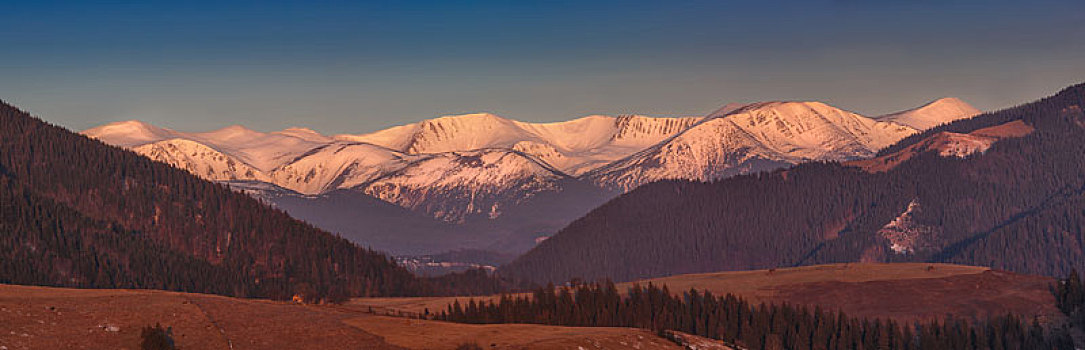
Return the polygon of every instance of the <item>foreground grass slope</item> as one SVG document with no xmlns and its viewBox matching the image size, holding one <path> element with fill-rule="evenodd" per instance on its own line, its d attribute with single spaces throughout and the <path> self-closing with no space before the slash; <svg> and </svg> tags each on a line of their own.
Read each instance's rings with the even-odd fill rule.
<svg viewBox="0 0 1085 350">
<path fill-rule="evenodd" d="M 596 344 L 606 348 L 679 349 L 675 344 L 643 330 L 623 328 L 558 327 L 534 325 L 496 325 L 478 326 L 373 315 L 365 308 L 346 306 L 317 306 L 199 294 L 146 290 L 76 289 L 7 285 L 0 285 L 0 344 L 11 350 L 24 349 L 139 349 L 140 328 L 158 322 L 173 328 L 173 336 L 179 349 L 451 349 L 463 343 L 477 343 L 488 349 L 557 349 L 596 348 Z"/>
</svg>

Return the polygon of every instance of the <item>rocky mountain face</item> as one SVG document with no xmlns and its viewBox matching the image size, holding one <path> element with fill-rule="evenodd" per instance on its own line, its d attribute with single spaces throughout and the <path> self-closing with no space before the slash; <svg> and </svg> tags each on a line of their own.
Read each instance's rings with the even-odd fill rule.
<svg viewBox="0 0 1085 350">
<path fill-rule="evenodd" d="M 225 182 L 276 205 L 289 207 L 292 214 L 324 228 L 329 226 L 360 243 L 399 253 L 418 252 L 410 242 L 380 243 L 379 234 L 345 224 L 366 225 L 350 218 L 331 219 L 305 207 L 328 207 L 328 202 L 342 202 L 342 196 L 368 196 L 422 215 L 392 215 L 411 218 L 385 225 L 389 228 L 413 226 L 440 227 L 446 236 L 465 238 L 446 242 L 449 248 L 480 248 L 519 253 L 612 196 L 649 182 L 665 179 L 710 181 L 735 175 L 774 169 L 812 160 L 843 161 L 870 157 L 882 147 L 920 131 L 915 121 L 951 121 L 971 115 L 971 107 L 926 106 L 875 120 L 817 102 L 766 102 L 750 104 L 731 104 L 705 117 L 668 118 L 631 115 L 615 117 L 594 115 L 557 123 L 525 123 L 485 113 L 441 117 L 366 134 L 326 136 L 302 127 L 264 133 L 237 126 L 201 133 L 186 133 L 134 121 L 120 122 L 89 129 L 82 134 L 175 166 L 209 180 Z M 486 241 L 468 239 L 460 230 L 469 230 Z M 524 212 L 528 208 L 548 208 L 547 212 Z M 419 216 L 435 222 L 417 223 Z"/>
</svg>

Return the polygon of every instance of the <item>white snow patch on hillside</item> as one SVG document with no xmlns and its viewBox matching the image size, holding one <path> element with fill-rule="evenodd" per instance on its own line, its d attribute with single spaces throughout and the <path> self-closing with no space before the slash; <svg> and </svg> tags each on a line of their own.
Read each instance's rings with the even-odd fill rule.
<svg viewBox="0 0 1085 350">
<path fill-rule="evenodd" d="M 898 254 L 908 254 L 913 253 L 920 249 L 925 248 L 929 245 L 931 241 L 937 237 L 938 232 L 937 228 L 920 224 L 915 221 L 914 216 L 917 211 L 921 209 L 918 200 L 912 200 L 908 205 L 905 211 L 881 228 L 876 234 L 888 240 L 891 250 Z"/>
</svg>

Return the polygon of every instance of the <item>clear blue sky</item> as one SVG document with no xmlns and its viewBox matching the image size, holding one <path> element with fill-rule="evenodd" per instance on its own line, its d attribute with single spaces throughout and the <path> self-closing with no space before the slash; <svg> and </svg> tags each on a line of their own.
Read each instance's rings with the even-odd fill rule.
<svg viewBox="0 0 1085 350">
<path fill-rule="evenodd" d="M 137 119 L 181 130 L 208 130 L 236 123 L 267 131 L 298 125 L 329 133 L 358 133 L 447 114 L 487 111 L 523 121 L 558 121 L 588 114 L 702 115 L 730 101 L 817 100 L 869 115 L 909 108 L 941 96 L 957 96 L 985 110 L 1029 101 L 1085 79 L 1085 1 L 817 1 L 795 2 L 745 1 L 442 1 L 336 2 L 207 2 L 191 1 L 119 3 L 29 1 L 0 3 L 0 98 L 56 123 L 78 130 L 111 121 Z"/>
</svg>

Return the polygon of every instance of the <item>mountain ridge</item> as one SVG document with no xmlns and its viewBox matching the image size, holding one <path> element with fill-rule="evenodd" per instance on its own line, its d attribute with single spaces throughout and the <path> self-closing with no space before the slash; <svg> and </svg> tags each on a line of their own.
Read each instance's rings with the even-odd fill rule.
<svg viewBox="0 0 1085 350">
<path fill-rule="evenodd" d="M 513 207 L 526 205 L 540 196 L 562 201 L 548 194 L 564 193 L 568 207 L 581 208 L 599 201 L 606 193 L 627 191 L 642 184 L 663 179 L 685 179 L 705 181 L 789 166 L 811 160 L 848 160 L 871 156 L 883 145 L 919 131 L 896 124 L 872 119 L 818 102 L 774 101 L 745 104 L 730 104 L 706 117 L 667 117 L 591 115 L 561 122 L 533 123 L 518 121 L 487 113 L 445 116 L 359 135 L 346 134 L 326 136 L 309 129 L 295 127 L 263 134 L 237 125 L 201 133 L 178 132 L 136 121 L 114 123 L 86 130 L 82 133 L 188 170 L 212 181 L 263 181 L 293 191 L 299 196 L 316 197 L 339 190 L 355 191 L 451 223 L 467 224 L 471 221 L 493 221 Z M 565 213 L 572 216 L 555 216 L 549 227 L 508 231 L 484 225 L 476 229 L 485 231 L 520 232 L 514 242 L 538 238 L 540 230 L 554 232 L 582 213 Z M 587 196 L 574 195 L 560 188 L 572 181 L 592 183 L 602 189 Z M 273 203 L 286 197 L 281 194 L 269 197 Z M 940 115 L 947 119 L 961 117 Z"/>
<path fill-rule="evenodd" d="M 808 162 L 783 170 L 738 176 L 709 183 L 683 180 L 665 180 L 641 186 L 601 205 L 498 271 L 504 276 L 557 284 L 573 278 L 625 280 L 673 274 L 851 262 L 945 262 L 978 265 L 1018 272 L 1057 276 L 1085 267 L 1080 234 L 1085 183 L 1085 169 L 1078 160 L 1085 147 L 1085 111 L 1085 83 L 1064 89 L 1051 97 L 939 126 L 903 139 L 877 153 L 880 157 L 915 150 L 909 158 L 884 169 L 865 169 L 856 163 Z M 982 143 L 962 144 L 946 136 L 948 131 Z M 883 162 L 880 158 L 861 162 Z"/>
</svg>

